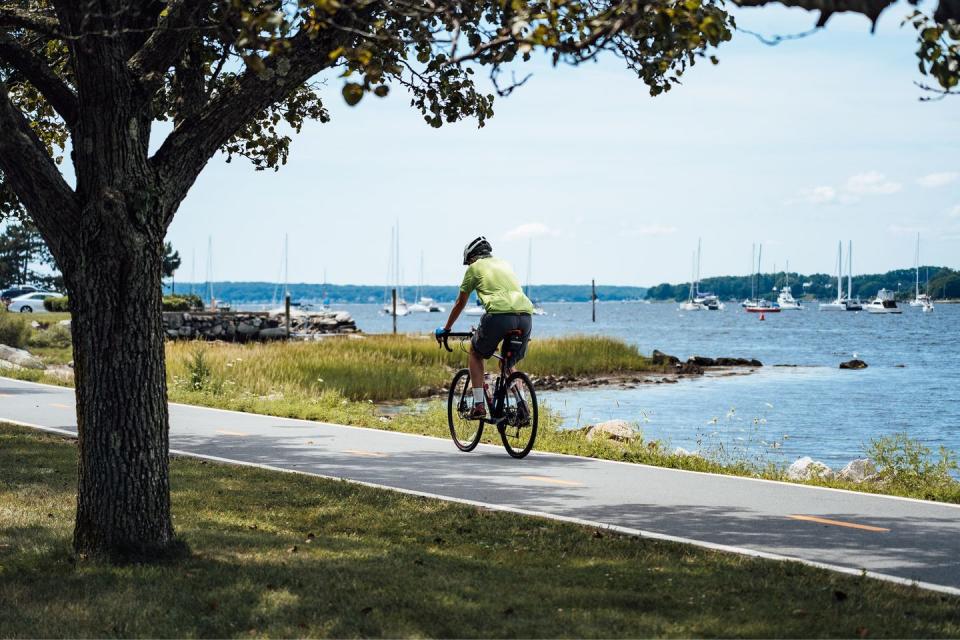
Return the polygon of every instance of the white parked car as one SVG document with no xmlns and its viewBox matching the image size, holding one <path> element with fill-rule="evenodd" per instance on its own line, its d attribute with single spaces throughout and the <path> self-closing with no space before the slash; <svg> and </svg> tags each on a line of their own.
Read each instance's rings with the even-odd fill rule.
<svg viewBox="0 0 960 640">
<path fill-rule="evenodd" d="M 43 304 L 45 299 L 49 298 L 60 297 L 62 294 L 56 292 L 38 291 L 23 295 L 13 299 L 7 309 L 12 312 L 30 313 L 34 312 L 43 313 L 48 312 Z"/>
</svg>

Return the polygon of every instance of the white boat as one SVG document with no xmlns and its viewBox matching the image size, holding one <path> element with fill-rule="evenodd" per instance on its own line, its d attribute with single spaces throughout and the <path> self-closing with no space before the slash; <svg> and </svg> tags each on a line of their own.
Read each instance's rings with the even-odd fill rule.
<svg viewBox="0 0 960 640">
<path fill-rule="evenodd" d="M 842 277 L 842 242 L 838 242 L 837 269 L 836 300 L 829 302 L 821 302 L 819 305 L 819 311 L 843 311 L 847 310 L 846 302 L 843 296 Z"/>
<path fill-rule="evenodd" d="M 725 307 L 724 303 L 720 301 L 719 297 L 711 292 L 703 292 L 699 291 L 702 241 L 698 238 L 698 248 L 695 255 L 690 289 L 688 300 L 679 306 L 681 311 L 702 311 L 707 310 L 712 311 L 723 310 Z"/>
<path fill-rule="evenodd" d="M 929 296 L 925 293 L 921 293 L 919 287 L 919 269 L 920 235 L 918 232 L 915 253 L 915 298 L 909 302 L 909 306 L 914 307 L 923 307 L 925 312 L 928 305 L 932 306 L 932 302 Z"/>
<path fill-rule="evenodd" d="M 781 310 L 803 310 L 803 306 L 793 297 L 790 285 L 789 284 L 789 263 L 788 261 L 785 273 L 785 284 L 780 288 L 778 296 L 777 303 Z"/>
<path fill-rule="evenodd" d="M 893 292 L 886 289 L 881 289 L 874 300 L 865 305 L 865 310 L 873 314 L 899 314 L 903 312 L 897 305 Z"/>
<path fill-rule="evenodd" d="M 933 312 L 934 310 L 934 306 L 932 302 L 928 300 L 922 307 L 922 311 L 926 313 Z"/>
<path fill-rule="evenodd" d="M 852 240 L 850 240 L 848 250 L 848 267 L 847 290 L 847 294 L 844 300 L 845 310 L 857 312 L 862 310 L 863 306 L 859 298 L 854 299 L 852 295 Z"/>
<path fill-rule="evenodd" d="M 782 311 L 777 303 L 773 303 L 759 296 L 760 284 L 760 278 L 762 258 L 762 245 L 760 243 L 759 252 L 756 251 L 756 247 L 754 244 L 752 258 L 756 257 L 756 271 L 751 276 L 751 298 L 743 302 L 742 306 L 746 312 L 763 314 L 768 313 L 777 313 Z"/>
<path fill-rule="evenodd" d="M 468 306 L 464 311 L 464 315 L 475 316 L 479 316 L 484 314 L 485 310 L 478 300 L 476 305 Z"/>
</svg>

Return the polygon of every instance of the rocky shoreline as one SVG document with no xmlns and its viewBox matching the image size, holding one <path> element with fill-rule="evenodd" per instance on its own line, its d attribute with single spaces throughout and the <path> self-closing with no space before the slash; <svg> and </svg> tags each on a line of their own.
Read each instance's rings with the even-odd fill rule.
<svg viewBox="0 0 960 640">
<path fill-rule="evenodd" d="M 190 312 L 163 312 L 163 323 L 168 339 L 194 340 L 198 339 L 237 342 L 278 340 L 287 338 L 286 318 L 284 314 L 261 312 L 194 311 Z M 290 320 L 290 340 L 309 340 L 328 335 L 354 334 L 360 333 L 350 313 L 343 311 L 324 310 L 307 312 L 292 310 Z"/>
<path fill-rule="evenodd" d="M 531 379 L 538 390 L 554 391 L 570 388 L 605 387 L 617 387 L 625 389 L 631 389 L 650 384 L 677 384 L 680 379 L 705 375 L 716 376 L 747 375 L 764 366 L 759 360 L 753 359 L 723 357 L 713 358 L 698 356 L 693 356 L 684 361 L 674 356 L 655 350 L 651 357 L 652 363 L 662 369 L 655 371 L 626 372 L 622 374 L 581 376 L 535 376 Z"/>
</svg>

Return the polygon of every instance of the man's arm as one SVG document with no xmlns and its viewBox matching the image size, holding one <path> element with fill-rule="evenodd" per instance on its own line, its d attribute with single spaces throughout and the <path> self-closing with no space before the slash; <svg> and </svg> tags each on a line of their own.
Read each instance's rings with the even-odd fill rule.
<svg viewBox="0 0 960 640">
<path fill-rule="evenodd" d="M 469 298 L 469 293 L 461 291 L 458 296 L 458 297 L 451 310 L 449 318 L 445 326 L 445 330 L 450 331 L 462 312 L 466 306 Z"/>
</svg>

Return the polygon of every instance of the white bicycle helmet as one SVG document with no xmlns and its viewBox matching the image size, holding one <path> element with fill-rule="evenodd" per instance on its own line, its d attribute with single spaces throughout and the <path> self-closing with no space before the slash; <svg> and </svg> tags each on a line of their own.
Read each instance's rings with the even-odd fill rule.
<svg viewBox="0 0 960 640">
<path fill-rule="evenodd" d="M 471 259 L 483 255 L 490 255 L 492 252 L 492 247 L 488 240 L 483 236 L 480 236 L 467 244 L 464 249 L 463 256 L 463 264 L 468 265 Z"/>
</svg>

